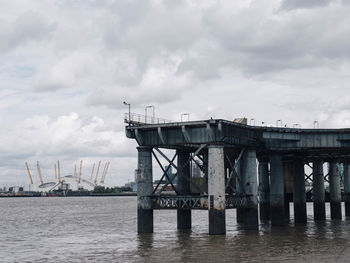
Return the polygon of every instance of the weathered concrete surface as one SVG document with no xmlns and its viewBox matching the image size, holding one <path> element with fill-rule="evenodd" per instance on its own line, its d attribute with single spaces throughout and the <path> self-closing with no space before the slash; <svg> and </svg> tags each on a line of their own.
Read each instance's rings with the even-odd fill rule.
<svg viewBox="0 0 350 263">
<path fill-rule="evenodd" d="M 285 224 L 284 197 L 284 180 L 283 171 L 282 156 L 276 154 L 270 156 L 270 204 L 271 222 L 272 226 L 282 226 Z"/>
<path fill-rule="evenodd" d="M 204 160 L 204 167 L 206 171 L 205 180 L 208 180 L 209 206 L 209 233 L 225 233 L 225 209 L 221 209 L 225 202 L 225 189 L 224 185 L 225 177 L 223 151 L 223 146 L 235 156 L 242 150 L 255 151 L 258 158 L 270 157 L 271 164 L 270 175 L 270 214 L 272 225 L 283 225 L 285 222 L 284 218 L 289 210 L 286 203 L 291 184 L 289 172 L 284 173 L 283 169 L 282 160 L 292 160 L 297 156 L 303 156 L 305 162 L 317 160 L 350 160 L 350 129 L 299 129 L 249 126 L 224 120 L 209 120 L 177 123 L 151 124 L 143 124 L 139 122 L 128 122 L 126 129 L 127 137 L 135 139 L 140 146 L 147 147 L 156 147 L 200 153 Z M 138 232 L 153 232 L 153 211 L 149 196 L 152 190 L 152 172 L 147 168 L 152 166 L 150 151 L 139 148 L 139 156 L 138 173 L 140 178 L 138 196 Z M 330 182 L 331 218 L 341 218 L 339 176 L 333 161 L 331 165 Z M 317 174 L 314 172 L 315 181 L 314 185 L 315 211 L 315 220 L 324 219 L 324 187 L 321 172 Z M 247 168 L 237 168 L 236 187 L 236 194 L 244 194 L 247 189 L 243 182 Z M 295 210 L 296 217 L 304 214 L 303 193 L 294 200 L 299 209 Z M 237 209 L 237 222 L 245 222 L 245 214 L 244 209 Z M 294 188 L 295 194 L 303 188 L 296 177 Z M 346 215 L 350 215 L 350 206 L 346 201 Z M 208 160 L 208 152 L 212 153 L 212 161 Z M 345 186 L 347 194 L 350 187 Z M 347 175 L 349 169 L 345 166 Z"/>
<path fill-rule="evenodd" d="M 190 182 L 191 178 L 190 167 L 188 160 L 189 160 L 190 155 L 188 151 L 178 150 L 177 151 L 177 190 L 180 196 L 181 195 L 189 195 L 190 193 Z M 191 227 L 191 210 L 187 209 L 178 209 L 177 212 L 177 228 L 180 229 L 190 229 Z"/>
<path fill-rule="evenodd" d="M 208 161 L 209 165 L 208 184 L 209 206 L 209 234 L 211 235 L 226 234 L 225 210 L 226 206 L 225 201 L 225 184 L 224 161 L 224 150 L 223 146 L 219 145 L 212 145 L 208 147 Z"/>
<path fill-rule="evenodd" d="M 313 162 L 313 192 L 314 204 L 313 202 L 314 208 L 314 219 L 315 221 L 324 220 L 326 219 L 325 204 L 325 193 L 324 180 L 323 165 L 323 161 L 319 160 L 317 160 Z"/>
<path fill-rule="evenodd" d="M 342 218 L 341 209 L 341 199 L 340 184 L 340 180 L 339 167 L 337 161 L 333 161 L 329 163 L 329 181 L 330 197 L 331 217 L 333 219 L 340 219 Z"/>
<path fill-rule="evenodd" d="M 244 194 L 249 196 L 249 207 L 243 210 L 244 215 L 243 224 L 244 229 L 258 229 L 258 200 L 257 196 L 258 192 L 257 183 L 257 171 L 256 154 L 255 150 L 249 149 L 244 152 L 242 159 L 242 167 L 243 190 Z"/>
<path fill-rule="evenodd" d="M 259 181 L 259 204 L 260 216 L 260 220 L 269 220 L 270 218 L 270 185 L 269 178 L 268 161 L 266 160 L 260 160 L 259 163 L 258 167 Z"/>
<path fill-rule="evenodd" d="M 308 157 L 322 156 L 329 157 L 332 152 L 332 158 L 337 157 L 341 158 L 350 156 L 350 129 L 300 129 L 250 126 L 219 119 L 214 120 L 205 120 L 181 123 L 147 124 L 138 123 L 137 125 L 131 125 L 126 127 L 126 133 L 127 137 L 136 139 L 139 145 L 172 148 L 177 148 L 180 146 L 193 147 L 194 151 L 200 144 L 214 144 L 221 143 L 227 146 L 231 145 L 236 147 L 249 148 L 253 147 L 257 150 L 288 152 L 298 153 L 299 152 L 308 153 Z"/>
<path fill-rule="evenodd" d="M 295 158 L 293 162 L 293 172 L 294 176 L 293 187 L 293 193 L 294 213 L 294 217 L 295 223 L 306 223 L 307 221 L 306 206 L 306 197 L 305 180 L 304 163 L 302 159 Z"/>
<path fill-rule="evenodd" d="M 289 161 L 283 161 L 284 184 L 284 212 L 285 218 L 288 222 L 290 219 L 290 202 L 292 202 L 293 190 L 293 181 L 294 183 L 293 174 L 293 161 L 287 160 Z"/>
<path fill-rule="evenodd" d="M 236 164 L 237 169 L 236 170 L 237 174 L 236 179 L 236 193 L 239 195 L 243 195 L 243 186 L 242 169 L 241 160 L 236 160 L 237 163 Z M 242 208 L 237 208 L 236 211 L 236 215 L 237 223 L 243 223 L 244 221 L 244 209 Z"/>
<path fill-rule="evenodd" d="M 350 180 L 350 163 L 349 161 L 345 161 L 347 162 L 344 162 L 344 185 L 345 201 L 345 215 L 346 217 L 350 217 Z"/>
<path fill-rule="evenodd" d="M 137 205 L 138 209 L 137 212 L 138 229 L 138 233 L 153 233 L 153 212 L 151 196 L 153 191 L 152 165 L 152 155 L 150 147 L 138 147 L 138 165 L 137 182 L 138 186 L 137 193 Z"/>
</svg>

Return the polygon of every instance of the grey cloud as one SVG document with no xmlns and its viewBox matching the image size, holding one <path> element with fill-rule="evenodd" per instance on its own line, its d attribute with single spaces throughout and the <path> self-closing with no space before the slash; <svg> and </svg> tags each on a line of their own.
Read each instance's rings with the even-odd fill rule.
<svg viewBox="0 0 350 263">
<path fill-rule="evenodd" d="M 226 17 L 222 15 L 221 10 L 210 10 L 214 13 L 206 18 L 206 25 L 209 30 L 216 41 L 222 46 L 222 50 L 217 53 L 210 54 L 206 54 L 207 56 L 222 57 L 226 58 L 221 65 L 223 67 L 238 67 L 248 73 L 253 73 L 276 72 L 287 69 L 291 69 L 315 67 L 323 65 L 333 66 L 333 61 L 337 63 L 339 58 L 345 61 L 349 60 L 350 51 L 347 47 L 350 40 L 350 27 L 348 26 L 350 22 L 347 14 L 349 9 L 338 6 L 330 7 L 328 10 L 324 9 L 309 13 L 296 13 L 288 15 L 277 14 L 278 18 L 273 18 L 271 11 L 266 12 L 257 10 L 253 5 L 251 9 L 247 10 L 236 16 L 230 16 Z M 243 28 L 237 28 L 236 25 L 243 25 Z"/>
<path fill-rule="evenodd" d="M 4 27 L 0 32 L 1 39 L 0 44 L 0 52 L 4 52 L 14 48 L 18 47 L 27 43 L 31 41 L 40 41 L 44 39 L 49 37 L 52 32 L 58 28 L 56 24 L 48 22 L 44 17 L 37 13 L 33 11 L 29 11 L 19 16 L 14 23 Z"/>
<path fill-rule="evenodd" d="M 103 89 L 97 89 L 89 95 L 86 101 L 87 105 L 94 106 L 106 106 L 119 109 L 125 109 L 125 105 L 123 105 L 123 101 L 127 101 L 133 104 L 134 106 L 142 108 L 144 104 L 155 103 L 162 104 L 170 102 L 180 98 L 181 94 L 180 90 L 175 87 L 168 87 L 164 86 L 161 90 L 144 89 L 136 87 L 130 87 L 124 88 L 115 86 Z"/>
<path fill-rule="evenodd" d="M 284 10 L 303 9 L 315 8 L 320 7 L 324 7 L 328 5 L 335 0 L 283 0 L 281 4 L 281 9 Z"/>
</svg>

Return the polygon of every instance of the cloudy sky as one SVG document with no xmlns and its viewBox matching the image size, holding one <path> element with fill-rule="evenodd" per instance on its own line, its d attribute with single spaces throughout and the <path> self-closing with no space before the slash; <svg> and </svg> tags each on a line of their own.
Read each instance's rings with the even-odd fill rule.
<svg viewBox="0 0 350 263">
<path fill-rule="evenodd" d="M 27 160 L 37 181 L 35 162 L 40 161 L 46 182 L 54 177 L 53 164 L 61 159 L 63 174 L 72 174 L 76 162 L 83 160 L 83 176 L 88 177 L 93 163 L 99 160 L 112 162 L 105 182 L 109 185 L 121 185 L 133 178 L 133 171 L 136 167 L 136 143 L 125 138 L 123 116 L 127 109 L 122 101 L 129 101 L 133 112 L 143 114 L 146 105 L 155 105 L 156 116 L 178 121 L 182 112 L 189 112 L 191 120 L 214 118 L 232 119 L 236 117 L 254 118 L 257 125 L 263 122 L 273 124 L 279 119 L 289 126 L 297 123 L 304 127 L 313 127 L 313 120 L 318 120 L 320 127 L 350 127 L 350 0 L 269 0 L 243 1 L 129 0 L 0 0 L 0 173 L 0 186 L 30 183 L 24 165 Z"/>
</svg>

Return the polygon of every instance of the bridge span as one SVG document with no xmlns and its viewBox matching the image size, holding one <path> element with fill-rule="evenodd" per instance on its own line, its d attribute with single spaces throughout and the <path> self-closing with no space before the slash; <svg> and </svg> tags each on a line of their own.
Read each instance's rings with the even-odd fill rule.
<svg viewBox="0 0 350 263">
<path fill-rule="evenodd" d="M 221 119 L 181 122 L 169 122 L 156 119 L 149 120 L 143 118 L 133 119 L 130 114 L 125 117 L 126 127 L 126 137 L 137 140 L 138 160 L 137 178 L 138 190 L 138 233 L 153 232 L 153 209 L 177 209 L 177 229 L 191 229 L 191 209 L 207 209 L 209 213 L 209 234 L 226 234 L 225 210 L 232 208 L 237 209 L 237 221 L 246 229 L 258 229 L 259 219 L 265 221 L 270 220 L 272 226 L 283 226 L 289 219 L 289 203 L 293 202 L 295 224 L 307 222 L 306 205 L 307 198 L 314 203 L 314 220 L 326 220 L 325 202 L 329 200 L 331 219 L 342 219 L 341 201 L 345 201 L 345 216 L 350 216 L 350 129 L 307 129 L 252 126 Z M 166 179 L 166 185 L 153 185 L 152 166 L 152 156 L 164 173 L 161 179 Z M 202 177 L 194 181 L 191 166 L 197 166 L 201 171 Z M 344 181 L 344 193 L 342 194 L 340 184 L 340 164 L 343 169 Z M 174 179 L 168 176 L 169 167 L 176 169 Z M 173 156 L 166 155 L 163 149 L 175 150 Z M 168 184 L 174 191 L 170 194 L 163 191 Z M 169 162 L 165 169 L 161 163 L 160 157 Z"/>
</svg>

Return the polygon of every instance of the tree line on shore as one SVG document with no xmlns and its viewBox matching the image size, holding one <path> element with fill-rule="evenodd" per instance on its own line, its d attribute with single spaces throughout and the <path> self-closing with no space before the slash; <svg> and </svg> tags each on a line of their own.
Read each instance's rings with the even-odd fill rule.
<svg viewBox="0 0 350 263">
<path fill-rule="evenodd" d="M 130 192 L 133 190 L 129 187 L 124 186 L 118 187 L 109 187 L 99 186 L 95 186 L 93 193 L 119 193 L 126 192 Z"/>
</svg>

